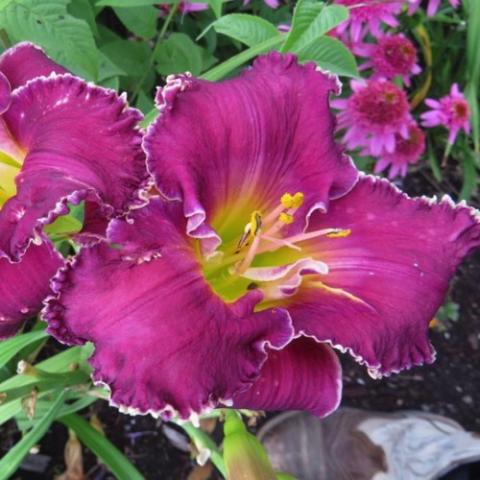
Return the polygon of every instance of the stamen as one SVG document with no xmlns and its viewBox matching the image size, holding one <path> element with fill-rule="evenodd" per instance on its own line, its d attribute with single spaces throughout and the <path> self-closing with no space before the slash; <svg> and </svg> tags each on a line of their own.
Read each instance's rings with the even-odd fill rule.
<svg viewBox="0 0 480 480">
<path fill-rule="evenodd" d="M 268 231 L 262 237 L 275 245 L 275 247 L 269 246 L 264 246 L 257 251 L 257 255 L 269 251 L 273 251 L 285 246 L 297 250 L 302 250 L 296 244 L 303 241 L 323 236 L 330 238 L 345 238 L 351 234 L 351 230 L 349 229 L 329 228 L 331 229 L 322 229 L 306 233 L 303 233 L 285 238 L 280 238 L 272 237 Z"/>
<path fill-rule="evenodd" d="M 278 220 L 281 222 L 285 224 L 289 224 L 293 223 L 294 219 L 294 217 L 293 215 L 288 213 L 283 212 L 279 215 Z"/>
</svg>

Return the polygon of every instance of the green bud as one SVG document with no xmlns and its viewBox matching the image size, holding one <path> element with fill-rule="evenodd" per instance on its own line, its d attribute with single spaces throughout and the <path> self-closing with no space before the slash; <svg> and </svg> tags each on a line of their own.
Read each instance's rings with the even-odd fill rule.
<svg viewBox="0 0 480 480">
<path fill-rule="evenodd" d="M 224 427 L 224 458 L 228 480 L 277 480 L 277 476 L 274 471 L 269 461 L 268 456 L 264 448 L 254 435 L 250 434 L 247 430 L 240 416 L 234 411 L 227 411 Z"/>
</svg>

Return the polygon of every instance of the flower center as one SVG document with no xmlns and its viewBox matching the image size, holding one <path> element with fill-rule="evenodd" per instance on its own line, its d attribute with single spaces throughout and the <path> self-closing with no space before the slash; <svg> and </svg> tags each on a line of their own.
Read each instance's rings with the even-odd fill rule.
<svg viewBox="0 0 480 480">
<path fill-rule="evenodd" d="M 465 101 L 461 100 L 456 100 L 453 104 L 453 113 L 455 120 L 463 120 L 468 119 L 469 111 L 468 105 Z"/>
<path fill-rule="evenodd" d="M 260 210 L 254 210 L 250 216 L 250 220 L 238 234 L 235 240 L 223 244 L 218 255 L 204 262 L 203 266 L 205 277 L 217 294 L 229 302 L 235 300 L 253 288 L 260 288 L 264 294 L 265 301 L 277 300 L 295 293 L 301 281 L 300 277 L 304 275 L 316 275 L 328 273 L 328 266 L 320 260 L 313 258 L 310 247 L 306 252 L 304 248 L 310 240 L 321 237 L 336 238 L 349 236 L 351 230 L 338 228 L 329 228 L 291 234 L 289 226 L 298 220 L 295 215 L 304 202 L 304 193 L 298 192 L 294 194 L 286 193 L 281 196 L 279 204 L 264 215 Z"/>
<path fill-rule="evenodd" d="M 361 123 L 365 125 L 376 124 L 378 125 L 393 124 L 403 120 L 409 109 L 408 101 L 404 92 L 393 83 L 384 81 L 373 81 L 352 95 L 349 100 Z"/>
<path fill-rule="evenodd" d="M 15 179 L 21 168 L 26 154 L 20 148 L 13 140 L 9 131 L 1 119 L 0 120 L 0 211 L 7 200 L 16 194 L 16 188 Z"/>
</svg>

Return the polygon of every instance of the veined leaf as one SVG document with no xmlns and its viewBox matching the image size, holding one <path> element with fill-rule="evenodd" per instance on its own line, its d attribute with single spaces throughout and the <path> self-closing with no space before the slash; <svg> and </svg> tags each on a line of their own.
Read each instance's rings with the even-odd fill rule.
<svg viewBox="0 0 480 480">
<path fill-rule="evenodd" d="M 0 11 L 0 27 L 5 29 L 10 39 L 14 42 L 28 40 L 43 47 L 53 59 L 73 72 L 90 80 L 96 80 L 98 75 L 98 54 L 93 35 L 86 21 L 71 16 L 67 11 L 68 0 L 13 0 L 8 6 Z"/>
<path fill-rule="evenodd" d="M 145 39 L 151 39 L 155 35 L 157 28 L 158 10 L 154 6 L 146 5 L 147 6 L 131 7 L 114 7 L 114 11 L 126 28 L 136 35 Z"/>
<path fill-rule="evenodd" d="M 292 28 L 288 35 L 284 45 L 282 51 L 296 51 L 308 44 L 313 40 L 325 34 L 339 24 L 348 19 L 349 13 L 347 8 L 340 5 L 332 5 L 326 6 L 324 2 L 320 2 L 312 0 L 300 0 L 296 5 L 292 22 Z"/>
<path fill-rule="evenodd" d="M 119 450 L 104 436 L 96 430 L 87 422 L 83 418 L 76 414 L 71 414 L 58 419 L 69 428 L 74 431 L 82 443 L 90 449 L 95 455 L 101 459 L 104 463 L 119 480 L 145 480 L 141 474 Z"/>
<path fill-rule="evenodd" d="M 273 37 L 280 36 L 280 34 L 275 26 L 262 18 L 253 15 L 234 13 L 222 17 L 215 21 L 212 25 L 216 32 L 222 34 L 226 35 L 245 44 L 250 47 L 258 44 Z"/>
<path fill-rule="evenodd" d="M 207 2 L 217 18 L 220 18 L 221 16 L 222 8 L 224 1 L 225 0 L 207 0 Z"/>
<path fill-rule="evenodd" d="M 0 351 L 0 368 L 4 366 L 10 360 L 20 351 L 25 347 L 39 340 L 48 336 L 45 331 L 36 331 L 32 332 L 18 335 L 12 338 L 2 341 Z"/>
<path fill-rule="evenodd" d="M 355 58 L 348 48 L 339 40 L 326 36 L 319 38 L 300 49 L 296 52 L 300 61 L 313 61 L 321 68 L 337 75 L 352 77 L 358 77 L 358 73 Z"/>
<path fill-rule="evenodd" d="M 20 441 L 13 446 L 5 456 L 0 459 L 0 480 L 6 480 L 15 472 L 25 456 L 27 455 L 30 450 L 43 436 L 47 431 L 50 425 L 54 419 L 57 413 L 63 404 L 66 393 L 65 391 L 59 391 L 56 399 L 47 413 Z"/>
<path fill-rule="evenodd" d="M 155 52 L 156 70 L 162 75 L 167 75 L 175 73 L 181 73 L 188 71 L 197 76 L 201 73 L 203 64 L 202 57 L 202 48 L 193 42 L 189 36 L 183 33 L 173 33 L 164 41 L 160 43 Z"/>
</svg>

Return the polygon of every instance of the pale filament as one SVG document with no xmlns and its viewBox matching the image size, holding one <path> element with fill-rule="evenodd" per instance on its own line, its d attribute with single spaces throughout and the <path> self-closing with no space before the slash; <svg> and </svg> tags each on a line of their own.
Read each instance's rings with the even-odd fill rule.
<svg viewBox="0 0 480 480">
<path fill-rule="evenodd" d="M 245 232 L 250 232 L 250 235 L 253 239 L 243 259 L 239 261 L 233 269 L 232 273 L 238 275 L 242 275 L 251 265 L 256 255 L 267 252 L 272 252 L 284 247 L 299 251 L 303 250 L 298 243 L 324 236 L 331 237 L 346 237 L 352 232 L 348 229 L 332 228 L 321 229 L 310 232 L 297 234 L 284 238 L 275 236 L 286 225 L 293 222 L 295 213 L 303 203 L 303 194 L 299 193 L 293 195 L 286 193 L 281 199 L 280 205 L 263 218 L 260 218 L 261 226 L 252 222 L 246 225 Z"/>
</svg>

